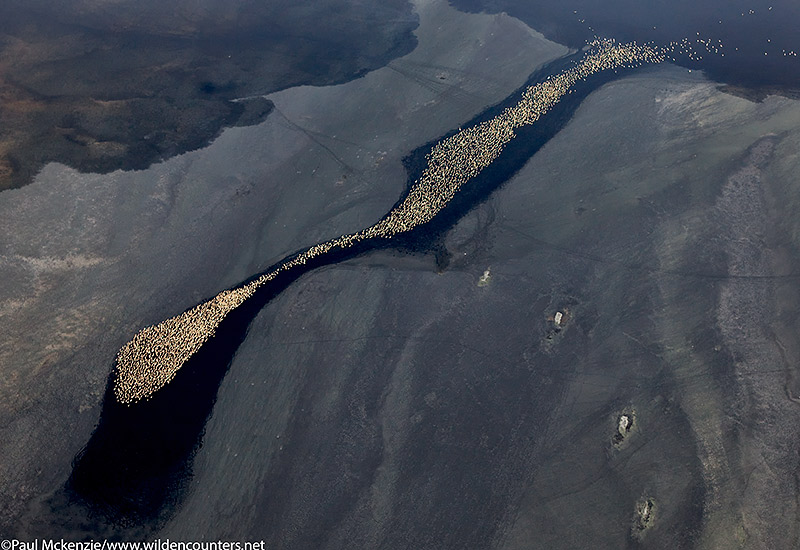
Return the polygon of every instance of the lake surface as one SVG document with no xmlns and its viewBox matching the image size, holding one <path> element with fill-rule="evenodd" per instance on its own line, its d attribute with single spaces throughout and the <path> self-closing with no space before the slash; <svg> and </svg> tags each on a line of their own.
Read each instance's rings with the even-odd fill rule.
<svg viewBox="0 0 800 550">
<path fill-rule="evenodd" d="M 49 163 L 24 187 L 0 192 L 0 316 L 7 329 L 0 340 L 0 458 L 0 531 L 20 538 L 222 540 L 263 540 L 269 548 L 794 548 L 798 540 L 798 278 L 800 105 L 793 98 L 800 71 L 794 52 L 797 9 L 789 4 L 625 5 L 454 2 L 420 1 L 406 11 L 358 6 L 374 21 L 413 30 L 413 46 L 404 49 L 374 37 L 383 54 L 358 78 L 339 84 L 291 87 L 265 95 L 268 111 L 222 132 L 205 147 L 166 158 L 146 169 L 97 174 Z M 116 351 L 141 328 L 175 315 L 310 245 L 371 225 L 387 212 L 417 176 L 432 143 L 497 111 L 525 85 L 561 71 L 593 33 L 642 42 L 696 41 L 700 32 L 703 59 L 684 59 L 591 79 L 518 140 L 438 222 L 407 239 L 341 258 L 298 276 L 241 317 L 224 353 L 205 357 L 146 412 L 113 406 L 107 391 Z M 724 52 L 708 52 L 706 36 L 724 42 Z M 131 475 L 117 480 L 115 466 Z M 311 24 L 298 15 L 297 30 Z"/>
</svg>

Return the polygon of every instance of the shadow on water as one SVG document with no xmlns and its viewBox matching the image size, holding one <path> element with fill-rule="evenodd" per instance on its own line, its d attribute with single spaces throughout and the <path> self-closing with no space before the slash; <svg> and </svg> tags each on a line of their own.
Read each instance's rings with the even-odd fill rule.
<svg viewBox="0 0 800 550">
<path fill-rule="evenodd" d="M 171 382 L 147 400 L 131 406 L 120 405 L 114 398 L 110 377 L 98 426 L 83 451 L 76 457 L 66 489 L 69 499 L 87 508 L 90 513 L 117 527 L 154 530 L 166 520 L 180 503 L 190 480 L 194 455 L 201 446 L 205 425 L 214 406 L 219 387 L 239 346 L 246 336 L 249 325 L 265 304 L 304 274 L 312 270 L 337 263 L 379 248 L 398 248 L 424 253 L 429 252 L 443 234 L 471 209 L 484 200 L 515 173 L 551 138 L 567 123 L 584 98 L 592 91 L 616 77 L 615 73 L 600 73 L 581 83 L 536 124 L 520 129 L 495 162 L 467 184 L 433 221 L 400 237 L 367 241 L 343 251 L 335 251 L 312 260 L 306 265 L 284 272 L 250 299 L 227 316 L 211 339 L 188 361 Z M 531 76 L 528 83 L 502 103 L 488 109 L 464 126 L 470 126 L 493 117 L 506 107 L 516 103 L 527 86 L 567 67 L 573 59 L 564 59 L 553 63 Z M 431 142 L 411 153 L 405 160 L 410 182 L 414 182 L 426 165 L 425 156 L 435 142 Z"/>
</svg>

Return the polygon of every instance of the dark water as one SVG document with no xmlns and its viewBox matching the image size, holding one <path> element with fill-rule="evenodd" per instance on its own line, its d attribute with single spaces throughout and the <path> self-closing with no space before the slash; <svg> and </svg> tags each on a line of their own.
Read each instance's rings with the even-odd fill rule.
<svg viewBox="0 0 800 550">
<path fill-rule="evenodd" d="M 800 57 L 789 55 L 792 51 L 800 54 L 800 40 L 796 31 L 800 26 L 800 5 L 790 0 L 759 0 L 707 1 L 679 0 L 668 2 L 628 0 L 601 2 L 590 0 L 571 0 L 563 2 L 530 2 L 514 0 L 454 0 L 453 4 L 461 9 L 494 13 L 504 11 L 521 19 L 555 41 L 579 47 L 595 35 L 626 41 L 651 42 L 662 46 L 688 39 L 694 51 L 703 56 L 701 61 L 685 55 L 676 55 L 676 61 L 686 67 L 704 70 L 710 77 L 735 86 L 800 89 Z"/>
<path fill-rule="evenodd" d="M 91 439 L 76 459 L 72 473 L 65 489 L 69 499 L 87 507 L 92 515 L 103 519 L 106 524 L 118 528 L 155 529 L 163 523 L 180 503 L 182 494 L 191 475 L 191 459 L 201 444 L 205 424 L 213 409 L 219 385 L 226 374 L 232 358 L 246 335 L 250 323 L 267 302 L 308 271 L 364 253 L 365 246 L 359 246 L 324 259 L 310 262 L 303 269 L 281 274 L 252 298 L 228 315 L 205 346 L 185 364 L 173 381 L 151 398 L 133 406 L 121 405 L 113 395 L 113 376 L 109 381 L 99 424 Z"/>
</svg>

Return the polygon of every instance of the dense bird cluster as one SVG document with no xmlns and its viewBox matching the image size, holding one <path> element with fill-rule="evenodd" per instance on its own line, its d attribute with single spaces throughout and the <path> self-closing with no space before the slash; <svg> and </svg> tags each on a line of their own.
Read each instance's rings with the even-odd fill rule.
<svg viewBox="0 0 800 550">
<path fill-rule="evenodd" d="M 634 44 L 618 44 L 612 40 L 599 40 L 594 42 L 582 60 L 569 69 L 525 90 L 519 103 L 506 109 L 494 118 L 463 130 L 435 145 L 427 157 L 428 164 L 403 201 L 376 224 L 361 231 L 318 244 L 292 257 L 273 270 L 238 288 L 224 291 L 213 298 L 177 316 L 142 330 L 118 352 L 114 393 L 119 402 L 129 404 L 148 397 L 172 380 L 177 372 L 213 335 L 224 318 L 282 272 L 304 265 L 311 259 L 368 239 L 389 238 L 412 229 L 433 219 L 449 202 L 463 185 L 491 164 L 514 137 L 517 128 L 534 123 L 555 105 L 578 81 L 601 71 L 664 61 L 664 55 L 654 47 Z"/>
</svg>

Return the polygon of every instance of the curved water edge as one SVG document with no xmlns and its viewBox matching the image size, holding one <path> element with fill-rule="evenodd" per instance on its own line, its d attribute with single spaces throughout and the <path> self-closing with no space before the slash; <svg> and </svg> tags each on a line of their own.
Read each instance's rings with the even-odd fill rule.
<svg viewBox="0 0 800 550">
<path fill-rule="evenodd" d="M 391 0 L 371 10 L 344 0 L 325 0 L 306 6 L 245 2 L 208 3 L 198 10 L 196 3 L 179 0 L 166 9 L 157 2 L 118 1 L 112 11 L 97 3 L 66 2 L 55 16 L 45 2 L 11 0 L 0 5 L 0 26 L 6 39 L 0 46 L 0 55 L 15 62 L 5 66 L 0 83 L 5 98 L 0 108 L 4 121 L 0 143 L 0 191 L 29 185 L 48 162 L 64 163 L 83 172 L 110 173 L 116 170 L 141 170 L 178 155 L 206 147 L 227 128 L 256 124 L 269 114 L 269 107 L 259 96 L 250 101 L 235 101 L 239 97 L 261 95 L 300 85 L 328 85 L 352 81 L 415 49 L 418 20 L 407 0 Z M 292 52 L 293 63 L 286 63 L 280 49 Z M 314 24 L 324 19 L 324 27 Z"/>
</svg>

